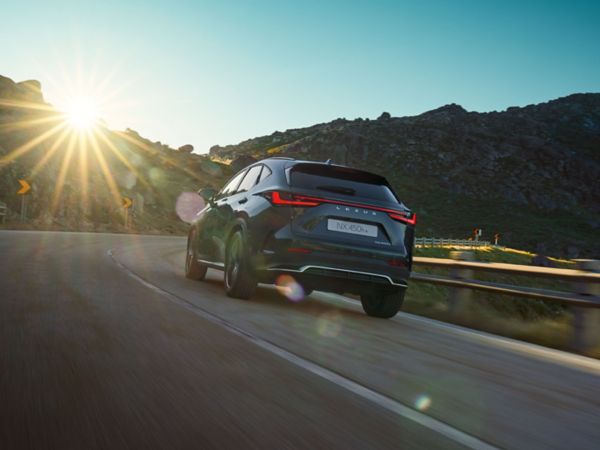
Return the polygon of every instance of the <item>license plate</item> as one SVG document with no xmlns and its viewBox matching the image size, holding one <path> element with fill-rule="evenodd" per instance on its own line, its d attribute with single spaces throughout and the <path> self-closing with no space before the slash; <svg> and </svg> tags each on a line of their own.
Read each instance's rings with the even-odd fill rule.
<svg viewBox="0 0 600 450">
<path fill-rule="evenodd" d="M 378 229 L 377 226 L 354 222 L 343 221 L 334 219 L 328 219 L 327 225 L 327 229 L 331 231 L 341 232 L 346 233 L 365 236 L 373 237 L 377 237 L 378 233 Z"/>
</svg>

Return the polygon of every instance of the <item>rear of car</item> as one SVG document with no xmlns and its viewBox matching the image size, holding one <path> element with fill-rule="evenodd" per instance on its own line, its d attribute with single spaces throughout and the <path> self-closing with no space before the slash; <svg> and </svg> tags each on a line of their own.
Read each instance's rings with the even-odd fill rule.
<svg viewBox="0 0 600 450">
<path fill-rule="evenodd" d="M 231 297 L 247 299 L 253 295 L 258 282 L 287 284 L 299 289 L 300 295 L 294 294 L 297 299 L 314 290 L 358 294 L 365 312 L 371 316 L 388 318 L 394 316 L 402 305 L 411 267 L 416 216 L 398 198 L 385 178 L 365 171 L 331 164 L 290 160 L 286 158 L 270 158 L 256 163 L 242 170 L 232 177 L 219 192 L 208 195 L 206 189 L 198 191 L 208 203 L 192 222 L 188 236 L 185 270 L 186 277 L 196 280 L 205 279 L 208 268 L 224 270 L 225 292 Z"/>
<path fill-rule="evenodd" d="M 321 290 L 345 293 L 353 293 L 368 297 L 375 292 L 380 296 L 403 296 L 411 268 L 416 217 L 396 196 L 386 179 L 378 175 L 344 166 L 307 162 L 289 162 L 284 167 L 285 183 L 280 184 L 280 189 L 267 190 L 261 193 L 276 209 L 280 209 L 287 222 L 268 236 L 263 247 L 262 275 L 269 282 L 282 273 L 290 274 L 309 290 Z"/>
</svg>

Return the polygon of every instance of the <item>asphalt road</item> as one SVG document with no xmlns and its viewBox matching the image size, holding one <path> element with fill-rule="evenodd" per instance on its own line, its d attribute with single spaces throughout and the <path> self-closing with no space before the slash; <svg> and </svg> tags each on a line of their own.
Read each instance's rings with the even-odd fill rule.
<svg viewBox="0 0 600 450">
<path fill-rule="evenodd" d="M 388 321 L 366 317 L 356 302 L 340 296 L 315 293 L 302 302 L 290 302 L 271 287 L 261 285 L 253 301 L 232 300 L 223 294 L 221 273 L 211 271 L 206 282 L 187 281 L 182 274 L 185 240 L 181 238 L 101 234 L 1 231 L 0 236 L 0 449 L 165 448 L 343 448 L 597 448 L 600 441 L 600 361 L 470 331 L 405 314 Z"/>
</svg>

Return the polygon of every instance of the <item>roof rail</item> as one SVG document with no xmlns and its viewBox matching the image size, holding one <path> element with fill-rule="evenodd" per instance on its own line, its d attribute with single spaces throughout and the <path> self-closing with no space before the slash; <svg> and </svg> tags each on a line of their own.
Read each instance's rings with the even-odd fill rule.
<svg viewBox="0 0 600 450">
<path fill-rule="evenodd" d="M 288 160 L 295 160 L 295 158 L 288 157 L 274 156 L 275 157 L 271 157 L 267 159 L 271 159 Z"/>
</svg>

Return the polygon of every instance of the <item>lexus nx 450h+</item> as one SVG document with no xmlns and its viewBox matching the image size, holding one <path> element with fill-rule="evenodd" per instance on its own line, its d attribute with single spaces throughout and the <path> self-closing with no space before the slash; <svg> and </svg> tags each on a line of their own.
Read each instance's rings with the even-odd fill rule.
<svg viewBox="0 0 600 450">
<path fill-rule="evenodd" d="M 225 292 L 232 297 L 246 299 L 252 296 L 258 283 L 276 283 L 279 277 L 285 276 L 301 286 L 306 296 L 315 290 L 359 295 L 364 311 L 371 316 L 386 318 L 394 316 L 402 305 L 411 268 L 416 216 L 401 202 L 384 177 L 361 170 L 334 164 L 293 160 L 286 158 L 269 158 L 251 165 L 237 173 L 218 193 L 208 187 L 198 192 L 207 203 L 192 222 L 188 236 L 185 271 L 187 278 L 198 280 L 205 278 L 208 268 L 224 270 Z"/>
</svg>

